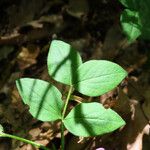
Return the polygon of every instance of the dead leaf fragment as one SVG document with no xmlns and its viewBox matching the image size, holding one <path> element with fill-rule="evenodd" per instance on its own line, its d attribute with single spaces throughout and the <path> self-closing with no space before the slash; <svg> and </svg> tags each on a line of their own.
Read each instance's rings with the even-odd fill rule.
<svg viewBox="0 0 150 150">
<path fill-rule="evenodd" d="M 36 59 L 39 54 L 40 50 L 39 47 L 38 47 L 34 45 L 28 45 L 28 47 L 21 47 L 21 51 L 18 56 L 18 58 L 17 56 L 19 66 L 21 70 L 22 70 L 29 67 L 34 64 L 36 64 L 37 60 Z"/>
</svg>

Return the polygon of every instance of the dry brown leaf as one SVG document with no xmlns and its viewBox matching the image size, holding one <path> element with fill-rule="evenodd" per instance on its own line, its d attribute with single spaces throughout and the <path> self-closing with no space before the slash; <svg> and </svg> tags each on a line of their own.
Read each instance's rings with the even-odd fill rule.
<svg viewBox="0 0 150 150">
<path fill-rule="evenodd" d="M 20 69 L 22 70 L 29 67 L 37 62 L 36 59 L 39 54 L 40 50 L 41 49 L 37 46 L 33 45 L 28 45 L 28 47 L 21 47 L 21 51 L 18 56 L 17 59 Z"/>
</svg>

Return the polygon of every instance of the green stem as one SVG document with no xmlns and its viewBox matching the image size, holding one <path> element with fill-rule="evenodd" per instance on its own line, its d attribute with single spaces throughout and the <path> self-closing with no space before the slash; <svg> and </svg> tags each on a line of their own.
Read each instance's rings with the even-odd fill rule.
<svg viewBox="0 0 150 150">
<path fill-rule="evenodd" d="M 68 94 L 66 100 L 63 110 L 62 115 L 62 121 L 64 119 L 66 111 L 70 97 L 73 89 L 73 86 L 70 86 Z"/>
<path fill-rule="evenodd" d="M 73 86 L 70 86 L 68 94 L 66 100 L 63 110 L 62 115 L 61 129 L 61 149 L 64 150 L 65 146 L 64 147 L 65 143 L 64 132 L 64 126 L 63 122 L 67 108 L 69 101 L 73 88 Z"/>
<path fill-rule="evenodd" d="M 64 132 L 64 125 L 62 121 L 61 124 L 61 149 L 64 150 L 65 146 L 63 145 L 65 145 Z"/>
<path fill-rule="evenodd" d="M 6 137 L 10 138 L 21 141 L 25 143 L 30 144 L 38 148 L 40 148 L 44 150 L 49 150 L 49 149 L 42 145 L 38 143 L 25 139 L 14 135 L 3 133 L 0 137 Z"/>
</svg>

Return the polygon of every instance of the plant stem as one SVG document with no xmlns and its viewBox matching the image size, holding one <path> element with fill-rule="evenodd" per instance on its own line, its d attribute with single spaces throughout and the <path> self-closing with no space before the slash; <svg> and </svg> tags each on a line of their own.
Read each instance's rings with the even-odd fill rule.
<svg viewBox="0 0 150 150">
<path fill-rule="evenodd" d="M 6 137 L 10 138 L 21 141 L 25 143 L 31 144 L 32 145 L 38 148 L 40 148 L 44 150 L 49 150 L 49 149 L 42 145 L 38 143 L 25 139 L 14 135 L 3 133 L 0 137 Z"/>
<path fill-rule="evenodd" d="M 63 122 L 67 108 L 69 101 L 73 88 L 73 86 L 70 86 L 68 94 L 66 100 L 63 110 L 62 115 L 61 129 L 61 149 L 64 150 L 65 146 L 64 147 L 65 143 L 64 132 L 64 126 Z"/>
<path fill-rule="evenodd" d="M 64 119 L 66 111 L 70 97 L 73 89 L 73 86 L 70 86 L 68 94 L 66 100 L 63 110 L 62 115 L 62 121 Z"/>
<path fill-rule="evenodd" d="M 64 132 L 64 125 L 62 121 L 61 124 L 61 150 L 64 150 L 65 146 L 63 145 L 65 145 Z"/>
</svg>

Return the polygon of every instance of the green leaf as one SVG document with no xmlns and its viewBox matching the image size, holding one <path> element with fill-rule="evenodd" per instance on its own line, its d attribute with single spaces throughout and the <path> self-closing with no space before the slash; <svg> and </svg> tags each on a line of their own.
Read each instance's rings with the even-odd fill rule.
<svg viewBox="0 0 150 150">
<path fill-rule="evenodd" d="M 136 10 L 140 8 L 141 0 L 119 0 L 124 6 L 129 8 L 133 10 Z M 142 0 L 142 1 L 143 1 L 144 0 Z"/>
<path fill-rule="evenodd" d="M 57 40 L 53 40 L 50 47 L 48 57 L 47 63 L 48 65 L 48 71 L 50 75 L 55 80 L 68 85 L 71 85 L 75 78 L 74 75 L 76 71 L 76 70 L 82 63 L 81 57 L 80 57 L 79 53 L 75 51 L 72 46 L 62 41 Z"/>
<path fill-rule="evenodd" d="M 125 125 L 125 123 L 124 121 L 117 113 L 110 109 L 105 109 L 101 104 L 94 102 L 92 103 L 82 103 L 73 108 L 63 121 L 66 128 L 73 134 L 78 136 L 82 136 L 84 137 L 100 135 L 111 132 L 124 125 Z"/>
<path fill-rule="evenodd" d="M 141 33 L 142 31 L 142 36 L 141 37 L 145 39 L 149 39 L 150 41 L 150 19 L 149 21 L 150 13 L 150 0 L 143 0 L 141 4 L 141 9 L 138 10 L 142 26 Z"/>
<path fill-rule="evenodd" d="M 150 39 L 150 23 L 149 19 L 150 13 L 149 9 L 150 7 L 150 0 L 118 0 L 127 8 L 129 9 L 124 10 L 121 16 L 121 22 L 123 29 L 124 32 L 127 36 L 129 40 L 129 42 L 133 42 L 136 38 L 140 36 L 145 39 Z"/>
<path fill-rule="evenodd" d="M 0 136 L 3 135 L 4 130 L 2 125 L 0 123 Z"/>
<path fill-rule="evenodd" d="M 118 65 L 109 61 L 101 60 L 93 60 L 83 63 L 77 70 L 76 76 L 77 75 L 76 79 L 77 79 L 73 84 L 74 88 L 81 93 L 88 96 L 98 96 L 103 94 L 111 90 L 117 86 L 125 77 L 127 74 L 127 72 L 122 68 Z"/>
<path fill-rule="evenodd" d="M 122 14 L 120 19 L 121 23 L 121 24 L 123 28 L 124 33 L 126 34 L 129 41 L 129 42 L 133 42 L 135 39 L 141 35 L 141 26 L 142 28 L 141 23 L 139 13 L 138 11 L 132 11 L 128 9 L 127 9 L 125 10 L 124 10 Z"/>
<path fill-rule="evenodd" d="M 61 99 L 62 96 L 58 89 L 52 85 L 45 81 L 37 79 L 25 78 L 23 78 L 16 81 L 16 83 L 17 87 L 22 98 L 24 103 L 28 105 L 29 105 L 30 109 L 31 110 L 29 110 L 33 117 L 34 117 L 42 121 L 54 121 L 58 119 L 61 119 L 61 113 L 63 106 L 63 102 Z"/>
</svg>

